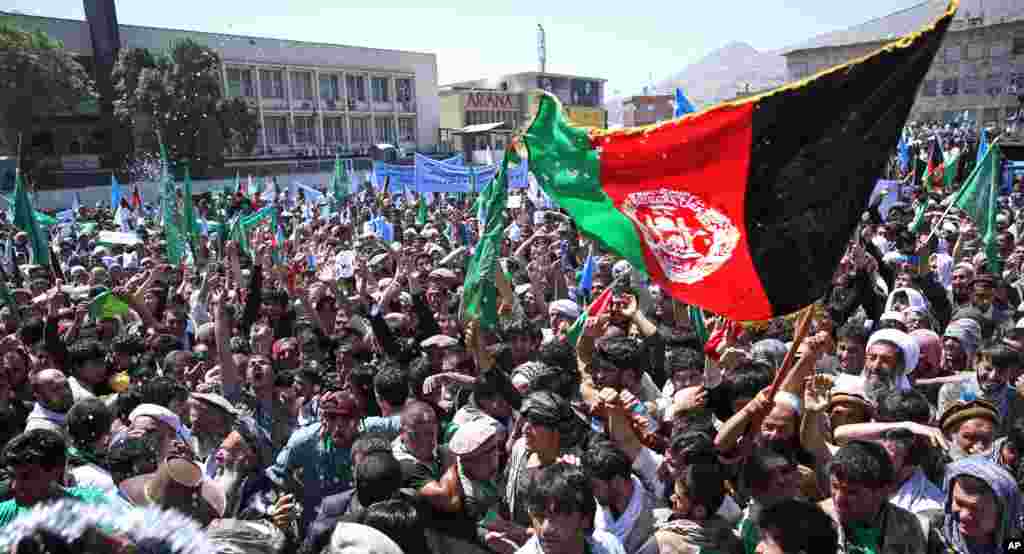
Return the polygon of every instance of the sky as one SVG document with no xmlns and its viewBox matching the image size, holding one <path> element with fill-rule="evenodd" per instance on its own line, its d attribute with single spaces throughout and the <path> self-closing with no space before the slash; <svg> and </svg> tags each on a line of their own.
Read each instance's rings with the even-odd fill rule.
<svg viewBox="0 0 1024 554">
<path fill-rule="evenodd" d="M 824 32 L 840 29 L 914 5 L 921 0 L 863 0 L 848 2 L 814 0 L 646 1 L 519 0 L 511 2 L 447 0 L 430 7 L 414 1 L 294 0 L 271 2 L 264 0 L 176 0 L 165 2 L 122 0 L 116 3 L 119 23 L 372 47 L 436 53 L 440 84 L 537 69 L 537 24 L 543 24 L 547 33 L 547 71 L 608 79 L 606 95 L 633 94 L 649 83 L 651 73 L 656 80 L 678 71 L 716 49 L 734 41 L 746 42 L 759 50 L 778 50 Z M 82 0 L 7 0 L 1 10 L 42 16 L 85 19 Z"/>
</svg>

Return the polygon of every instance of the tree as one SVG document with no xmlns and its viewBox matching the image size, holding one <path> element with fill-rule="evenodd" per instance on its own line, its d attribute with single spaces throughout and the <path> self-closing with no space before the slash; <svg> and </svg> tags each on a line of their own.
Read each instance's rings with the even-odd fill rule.
<svg viewBox="0 0 1024 554">
<path fill-rule="evenodd" d="M 157 151 L 157 132 L 167 147 L 171 158 L 190 160 L 193 175 L 202 176 L 208 168 L 222 165 L 225 148 L 230 145 L 249 153 L 255 146 L 258 118 L 242 100 L 224 100 L 220 57 L 216 52 L 190 39 L 172 42 L 169 52 L 151 52 L 145 49 L 123 49 L 114 70 L 115 96 L 115 114 L 136 130 L 135 150 Z"/>
<path fill-rule="evenodd" d="M 33 125 L 47 116 L 63 112 L 71 112 L 84 100 L 94 96 L 92 83 L 86 71 L 61 44 L 41 31 L 24 31 L 14 26 L 11 22 L 0 20 L 0 109 L 0 142 L 0 149 L 12 152 L 17 148 L 19 135 L 26 146 L 32 138 Z"/>
</svg>

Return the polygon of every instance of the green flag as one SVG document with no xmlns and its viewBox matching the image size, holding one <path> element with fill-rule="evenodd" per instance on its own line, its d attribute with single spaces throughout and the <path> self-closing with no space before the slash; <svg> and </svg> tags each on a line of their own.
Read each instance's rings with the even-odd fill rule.
<svg viewBox="0 0 1024 554">
<path fill-rule="evenodd" d="M 702 346 L 706 344 L 709 337 L 708 334 L 705 320 L 703 310 L 697 306 L 691 305 L 687 307 L 689 320 L 693 326 L 694 331 L 700 341 Z"/>
<path fill-rule="evenodd" d="M 161 213 L 166 244 L 166 255 L 169 263 L 178 266 L 185 255 L 185 246 L 178 220 L 176 196 L 173 177 L 170 173 L 166 147 L 161 143 L 160 147 L 161 151 L 162 176 Z"/>
<path fill-rule="evenodd" d="M 108 290 L 98 295 L 89 305 L 89 312 L 92 319 L 96 322 L 117 317 L 126 314 L 130 311 L 129 305 L 123 300 Z"/>
<path fill-rule="evenodd" d="M 331 192 L 335 202 L 340 203 L 348 193 L 349 187 L 349 179 L 344 165 L 341 160 L 339 155 L 336 154 L 335 167 L 335 173 L 332 180 L 332 185 Z"/>
<path fill-rule="evenodd" d="M 34 214 L 34 218 L 38 224 L 47 227 L 58 225 L 58 221 L 54 218 L 44 213 L 35 210 Z"/>
<path fill-rule="evenodd" d="M 924 200 L 917 206 L 914 218 L 910 226 L 910 231 L 913 233 L 918 233 L 921 229 L 925 221 L 925 215 L 931 204 L 930 196 L 925 193 Z"/>
<path fill-rule="evenodd" d="M 954 201 L 955 205 L 966 212 L 974 222 L 978 236 L 982 239 L 991 272 L 997 275 L 1001 272 L 995 245 L 995 237 L 997 233 L 995 222 L 1000 181 L 1002 157 L 999 143 L 993 143 L 957 194 Z"/>
<path fill-rule="evenodd" d="M 255 213 L 245 217 L 241 217 L 235 220 L 230 231 L 230 238 L 237 242 L 242 252 L 252 255 L 251 249 L 248 237 L 252 229 L 264 223 L 272 220 L 274 216 L 274 210 L 270 205 Z"/>
<path fill-rule="evenodd" d="M 47 236 L 42 232 L 30 199 L 19 172 L 16 168 L 15 183 L 14 218 L 13 222 L 15 227 L 28 234 L 31 251 L 31 263 L 44 266 L 49 266 L 49 246 Z"/>
<path fill-rule="evenodd" d="M 185 168 L 182 215 L 183 215 L 183 229 L 187 239 L 194 248 L 197 243 L 200 232 L 198 222 L 196 218 L 192 195 L 192 183 L 189 166 L 186 163 Z"/>
<path fill-rule="evenodd" d="M 428 215 L 426 203 L 423 194 L 420 194 L 418 198 L 417 223 L 418 225 L 422 226 L 426 225 L 428 219 Z"/>
<path fill-rule="evenodd" d="M 482 329 L 493 329 L 497 321 L 497 288 L 495 280 L 498 259 L 501 253 L 501 246 L 506 217 L 505 212 L 507 201 L 507 169 L 510 161 L 515 155 L 510 149 L 506 154 L 499 174 L 482 197 L 481 208 L 484 218 L 480 223 L 483 230 L 468 265 L 459 317 L 465 321 L 478 319 Z"/>
</svg>

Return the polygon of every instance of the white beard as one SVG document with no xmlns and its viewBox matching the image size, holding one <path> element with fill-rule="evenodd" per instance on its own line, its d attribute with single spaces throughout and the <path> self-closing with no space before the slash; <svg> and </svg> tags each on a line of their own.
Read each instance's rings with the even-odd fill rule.
<svg viewBox="0 0 1024 554">
<path fill-rule="evenodd" d="M 237 496 L 240 492 L 240 486 L 243 481 L 243 476 L 235 464 L 230 466 L 219 466 L 213 482 L 224 492 L 225 496 L 228 501 L 227 505 L 231 506 Z"/>
</svg>

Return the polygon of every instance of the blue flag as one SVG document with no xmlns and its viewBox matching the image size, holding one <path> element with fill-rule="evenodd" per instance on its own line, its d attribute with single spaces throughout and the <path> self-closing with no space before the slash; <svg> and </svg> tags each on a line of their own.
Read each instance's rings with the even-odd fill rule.
<svg viewBox="0 0 1024 554">
<path fill-rule="evenodd" d="M 120 185 L 115 176 L 111 175 L 111 209 L 116 210 L 120 204 L 121 198 L 121 190 Z"/>
<path fill-rule="evenodd" d="M 908 142 L 905 133 L 901 135 L 898 145 L 898 158 L 901 172 L 905 173 L 909 170 L 910 162 L 910 147 Z"/>
<path fill-rule="evenodd" d="M 676 88 L 675 95 L 675 104 L 674 117 L 680 117 L 689 113 L 692 113 L 696 111 L 695 107 L 692 104 L 685 96 L 681 88 Z"/>
<path fill-rule="evenodd" d="M 988 150 L 989 146 L 987 134 L 987 130 L 984 128 L 982 128 L 979 140 L 979 144 L 976 161 L 976 166 L 980 165 L 982 160 L 985 156 Z"/>
<path fill-rule="evenodd" d="M 594 255 L 588 255 L 583 267 L 580 279 L 579 286 L 580 291 L 583 292 L 586 297 L 590 298 L 592 289 L 594 272 Z"/>
</svg>

